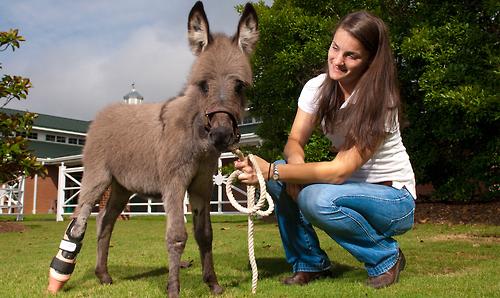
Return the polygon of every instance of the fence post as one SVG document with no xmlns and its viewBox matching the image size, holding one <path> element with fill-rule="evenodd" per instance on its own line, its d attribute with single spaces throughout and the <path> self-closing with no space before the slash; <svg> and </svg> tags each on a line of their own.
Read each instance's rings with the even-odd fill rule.
<svg viewBox="0 0 500 298">
<path fill-rule="evenodd" d="M 58 187 L 56 213 L 56 221 L 62 221 L 64 220 L 63 215 L 64 211 L 63 207 L 64 203 L 65 176 L 65 172 L 66 168 L 63 161 L 59 167 L 58 180 Z"/>
<path fill-rule="evenodd" d="M 223 192 L 222 183 L 215 183 L 217 184 L 218 192 L 217 202 L 218 204 L 218 213 L 221 214 L 222 214 L 223 208 L 223 203 L 222 205 L 223 197 Z M 222 176 L 221 167 L 222 169 L 222 160 L 220 156 L 218 159 L 218 170 L 217 174 L 218 176 Z"/>
<path fill-rule="evenodd" d="M 33 205 L 32 214 L 36 214 L 37 202 L 38 183 L 38 174 L 35 174 L 34 181 L 33 198 Z M 46 165 L 45 164 L 44 160 L 43 162 L 42 160 L 42 166 Z"/>
<path fill-rule="evenodd" d="M 18 212 L 16 220 L 18 221 L 22 221 L 23 220 L 24 212 L 24 201 L 25 181 L 25 176 L 23 176 L 19 178 L 18 191 L 18 198 L 17 196 L 18 202 Z"/>
</svg>

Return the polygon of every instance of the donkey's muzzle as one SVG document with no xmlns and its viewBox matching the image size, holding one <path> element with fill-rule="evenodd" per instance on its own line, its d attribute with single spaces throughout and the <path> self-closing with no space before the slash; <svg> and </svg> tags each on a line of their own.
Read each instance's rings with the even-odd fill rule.
<svg viewBox="0 0 500 298">
<path fill-rule="evenodd" d="M 232 113 L 223 109 L 219 109 L 217 110 L 207 111 L 206 115 L 206 122 L 205 127 L 209 134 L 209 138 L 212 144 L 221 152 L 229 150 L 230 146 L 239 142 L 241 136 L 236 118 Z"/>
<path fill-rule="evenodd" d="M 231 127 L 221 126 L 216 128 L 212 128 L 209 133 L 209 137 L 211 141 L 211 142 L 217 149 L 218 150 L 222 152 L 228 150 L 229 146 L 233 144 L 233 130 Z"/>
</svg>

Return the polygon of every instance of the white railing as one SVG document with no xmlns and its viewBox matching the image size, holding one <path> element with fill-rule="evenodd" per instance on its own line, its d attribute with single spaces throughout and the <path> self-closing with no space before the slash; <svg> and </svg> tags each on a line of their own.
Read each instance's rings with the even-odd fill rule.
<svg viewBox="0 0 500 298">
<path fill-rule="evenodd" d="M 24 206 L 24 196 L 25 178 L 21 177 L 14 181 L 0 186 L 0 215 L 17 215 L 16 220 L 23 220 Z"/>
<path fill-rule="evenodd" d="M 81 184 L 81 179 L 84 169 L 83 167 L 66 167 L 62 162 L 59 169 L 56 221 L 63 221 L 63 216 L 72 214 L 76 207 Z M 225 194 L 225 185 L 227 181 L 227 176 L 221 174 L 220 169 L 224 163 L 231 162 L 236 158 L 232 153 L 223 153 L 218 162 L 219 172 L 213 176 L 214 190 L 210 202 L 212 214 L 234 214 L 239 213 L 231 205 Z M 122 213 L 125 215 L 165 215 L 162 199 L 144 197 L 134 194 L 129 198 L 129 202 Z M 246 204 L 246 191 L 237 187 L 233 186 L 233 190 L 240 204 Z M 184 200 L 184 214 L 190 214 L 189 198 L 186 193 Z M 97 204 L 92 214 L 97 214 L 98 210 Z"/>
</svg>

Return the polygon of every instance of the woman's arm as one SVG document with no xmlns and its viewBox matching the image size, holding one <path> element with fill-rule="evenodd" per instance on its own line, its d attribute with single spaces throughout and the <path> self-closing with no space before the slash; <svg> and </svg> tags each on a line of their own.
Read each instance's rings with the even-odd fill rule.
<svg viewBox="0 0 500 298">
<path fill-rule="evenodd" d="M 298 107 L 291 131 L 284 149 L 284 153 L 288 164 L 301 164 L 305 163 L 305 158 L 304 147 L 311 135 L 315 125 L 315 116 L 305 112 Z M 302 187 L 300 184 L 288 183 L 286 185 L 286 191 L 291 198 L 296 199 Z"/>
<path fill-rule="evenodd" d="M 374 154 L 369 152 L 362 155 L 355 146 L 347 150 L 341 150 L 332 161 L 296 164 L 283 164 L 275 165 L 279 173 L 279 180 L 289 183 L 296 184 L 321 183 L 342 184 Z M 237 178 L 242 182 L 248 184 L 257 184 L 257 179 L 255 173 L 252 168 L 248 165 L 247 161 L 241 162 L 238 161 L 234 163 L 236 167 L 244 172 Z M 269 169 L 269 163 L 263 159 L 256 156 L 256 161 L 261 169 Z M 267 171 L 262 171 L 265 179 L 269 179 Z"/>
<path fill-rule="evenodd" d="M 351 149 L 340 151 L 332 161 L 308 163 L 298 165 L 294 164 L 277 165 L 277 169 L 279 174 L 279 180 L 290 183 L 302 184 L 313 183 L 321 183 L 342 184 L 373 155 L 369 153 L 363 156 L 356 147 L 352 147 Z"/>
<path fill-rule="evenodd" d="M 284 149 L 285 158 L 289 164 L 297 164 L 304 163 L 305 158 L 304 147 L 309 139 L 311 135 L 315 125 L 315 115 L 307 113 L 298 108 L 292 127 L 291 131 Z"/>
<path fill-rule="evenodd" d="M 316 123 L 315 115 L 304 112 L 299 107 L 284 151 L 288 163 L 277 165 L 279 174 L 279 180 L 286 182 L 290 185 L 297 184 L 320 183 L 325 183 L 340 184 L 344 182 L 372 156 L 374 152 L 367 152 L 362 155 L 355 146 L 347 150 L 341 150 L 332 161 L 323 162 L 305 163 L 304 158 L 304 147 L 312 133 Z M 238 178 L 241 182 L 249 184 L 258 184 L 255 173 L 248 164 L 248 161 L 242 162 L 236 161 L 235 166 L 244 172 Z M 269 163 L 266 161 L 256 156 L 257 162 L 266 180 L 271 179 L 268 176 Z M 294 189 L 290 195 L 294 196 L 298 189 Z"/>
</svg>

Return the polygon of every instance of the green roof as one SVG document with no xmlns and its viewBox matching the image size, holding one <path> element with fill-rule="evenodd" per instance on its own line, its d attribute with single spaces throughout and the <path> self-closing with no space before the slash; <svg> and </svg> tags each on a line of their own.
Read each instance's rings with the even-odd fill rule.
<svg viewBox="0 0 500 298">
<path fill-rule="evenodd" d="M 28 140 L 28 148 L 33 151 L 38 158 L 54 158 L 66 156 L 78 155 L 82 154 L 83 147 L 79 146 L 53 142 L 48 142 L 32 140 Z M 86 133 L 91 122 L 43 114 L 36 113 L 39 115 L 34 122 L 34 126 L 81 133 Z M 249 124 L 238 125 L 242 134 L 251 133 L 255 132 L 259 123 L 253 123 Z M 4 108 L 0 108 L 0 112 L 2 112 L 10 115 L 20 113 L 25 113 L 25 111 Z"/>
<path fill-rule="evenodd" d="M 58 143 L 44 142 L 29 140 L 28 143 L 28 148 L 33 151 L 35 156 L 39 158 L 55 158 L 59 157 L 77 155 L 82 154 L 83 146 L 78 146 Z"/>
<path fill-rule="evenodd" d="M 39 158 L 54 158 L 81 154 L 83 147 L 74 145 L 52 142 L 48 142 L 32 140 L 28 140 L 28 148 Z M 71 132 L 86 133 L 89 125 L 91 121 L 85 121 L 37 113 L 39 117 L 35 118 L 33 126 L 67 131 Z M 9 115 L 26 113 L 24 111 L 13 109 L 1 108 L 0 111 Z"/>
<path fill-rule="evenodd" d="M 74 132 L 85 133 L 87 132 L 90 121 L 86 121 L 67 118 L 37 113 L 38 117 L 34 121 L 34 126 L 38 126 L 47 128 L 70 131 Z M 20 114 L 25 113 L 25 111 L 3 108 L 1 108 L 0 111 L 10 115 L 19 113 Z"/>
</svg>

